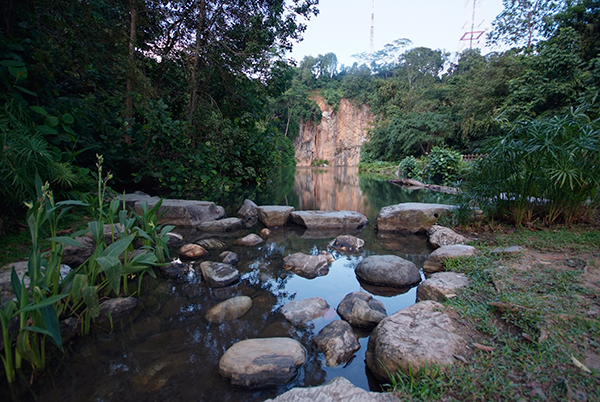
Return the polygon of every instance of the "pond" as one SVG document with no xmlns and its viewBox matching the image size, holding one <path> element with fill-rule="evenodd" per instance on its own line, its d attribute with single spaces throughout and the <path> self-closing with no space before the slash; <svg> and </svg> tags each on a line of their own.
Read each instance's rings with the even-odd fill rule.
<svg viewBox="0 0 600 402">
<path fill-rule="evenodd" d="M 255 192 L 248 195 L 259 205 L 277 204 L 294 206 L 298 210 L 349 210 L 361 212 L 369 218 L 370 224 L 359 235 L 365 242 L 364 250 L 353 255 L 332 252 L 335 259 L 327 275 L 309 280 L 283 270 L 282 258 L 296 252 L 315 254 L 328 249 L 327 244 L 333 239 L 332 235 L 308 233 L 298 227 L 275 230 L 267 241 L 253 248 L 233 245 L 235 239 L 260 230 L 260 225 L 218 238 L 230 250 L 236 252 L 241 259 L 236 265 L 243 278 L 237 285 L 223 289 L 209 289 L 195 273 L 178 280 L 157 279 L 145 281 L 140 298 L 142 307 L 135 316 L 115 324 L 112 330 L 96 330 L 88 337 L 76 339 L 68 345 L 65 358 L 55 359 L 55 365 L 21 396 L 19 400 L 68 401 L 159 401 L 168 400 L 191 401 L 259 401 L 276 396 L 291 388 L 319 385 L 337 376 L 345 377 L 358 387 L 380 392 L 381 386 L 369 373 L 364 361 L 369 332 L 356 330 L 361 347 L 349 363 L 336 367 L 327 367 L 323 355 L 312 346 L 312 339 L 327 323 L 339 318 L 334 310 L 346 294 L 356 291 L 367 291 L 384 304 L 389 315 L 414 303 L 416 288 L 400 291 L 363 287 L 356 279 L 354 268 L 366 256 L 376 254 L 393 254 L 412 261 L 420 268 L 431 250 L 424 237 L 377 234 L 372 227 L 380 207 L 405 202 L 428 202 L 451 203 L 451 196 L 436 193 L 408 191 L 372 176 L 359 174 L 356 168 L 299 168 L 281 173 L 280 192 Z M 254 391 L 233 388 L 219 377 L 218 360 L 228 348 L 237 341 L 249 338 L 289 336 L 302 343 L 307 351 L 307 361 L 294 381 L 286 386 Z M 279 314 L 278 309 L 292 300 L 300 300 L 317 296 L 324 298 L 333 309 L 304 328 L 294 327 Z M 229 323 L 211 324 L 204 318 L 206 310 L 218 303 L 238 294 L 252 297 L 253 307 L 241 318 Z M 233 215 L 242 202 L 227 206 L 228 214 Z M 194 241 L 202 236 L 199 232 L 186 235 L 186 241 Z M 0 399 L 9 400 L 5 387 L 0 387 Z M 211 251 L 208 260 L 216 261 L 220 251 Z"/>
</svg>

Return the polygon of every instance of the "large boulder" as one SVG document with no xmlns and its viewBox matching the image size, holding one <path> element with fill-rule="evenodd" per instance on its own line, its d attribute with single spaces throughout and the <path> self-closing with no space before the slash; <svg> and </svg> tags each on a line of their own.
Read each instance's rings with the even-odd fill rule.
<svg viewBox="0 0 600 402">
<path fill-rule="evenodd" d="M 348 252 L 353 253 L 361 250 L 365 244 L 364 240 L 354 236 L 350 235 L 343 235 L 336 237 L 333 241 L 329 243 L 329 247 L 333 248 L 339 251 Z"/>
<path fill-rule="evenodd" d="M 201 231 L 212 232 L 227 232 L 240 230 L 242 227 L 242 220 L 238 218 L 232 217 L 231 218 L 227 218 L 216 220 L 203 222 L 198 225 L 197 229 Z"/>
<path fill-rule="evenodd" d="M 183 246 L 179 249 L 179 253 L 180 257 L 186 259 L 190 260 L 194 260 L 202 258 L 208 255 L 208 251 L 201 246 L 196 244 L 191 243 Z"/>
<path fill-rule="evenodd" d="M 98 323 L 102 323 L 119 320 L 135 311 L 139 305 L 139 299 L 132 297 L 120 297 L 107 300 L 101 303 L 99 307 L 100 314 L 94 321 Z"/>
<path fill-rule="evenodd" d="M 258 218 L 265 226 L 270 227 L 282 227 L 289 221 L 291 212 L 294 211 L 294 207 L 288 206 L 260 206 L 257 208 L 258 212 Z"/>
<path fill-rule="evenodd" d="M 205 315 L 205 319 L 211 323 L 220 323 L 232 321 L 244 315 L 252 306 L 252 299 L 247 296 L 237 296 L 220 303 L 210 308 Z"/>
<path fill-rule="evenodd" d="M 296 211 L 291 213 L 291 219 L 295 224 L 306 227 L 309 230 L 329 230 L 333 229 L 350 230 L 356 230 L 364 227 L 368 224 L 368 220 L 366 216 L 360 213 L 352 211 Z"/>
<path fill-rule="evenodd" d="M 282 307 L 281 312 L 286 319 L 294 324 L 304 324 L 325 314 L 330 307 L 328 303 L 323 299 L 319 297 L 315 297 L 307 299 L 292 301 Z"/>
<path fill-rule="evenodd" d="M 383 207 L 378 214 L 375 225 L 378 231 L 382 231 L 412 233 L 424 233 L 439 220 L 439 218 L 455 208 L 454 206 L 441 204 L 411 203 L 402 203 L 400 204 Z"/>
<path fill-rule="evenodd" d="M 274 399 L 269 399 L 264 402 L 401 402 L 393 393 L 369 392 L 354 385 L 348 380 L 342 377 L 336 377 L 325 384 L 320 386 L 304 388 L 294 388 L 278 396 Z"/>
<path fill-rule="evenodd" d="M 229 264 L 205 261 L 200 266 L 203 277 L 210 287 L 216 288 L 228 286 L 238 282 L 240 278 L 239 271 Z"/>
<path fill-rule="evenodd" d="M 450 259 L 454 259 L 462 257 L 468 257 L 474 255 L 476 251 L 475 247 L 464 245 L 451 245 L 447 246 L 443 246 L 432 252 L 423 265 L 423 271 L 428 273 L 442 271 L 444 262 Z"/>
<path fill-rule="evenodd" d="M 67 265 L 71 266 L 72 268 L 76 268 L 81 265 L 91 257 L 95 250 L 95 245 L 94 240 L 90 237 L 76 237 L 75 240 L 82 245 L 78 247 L 70 245 L 66 245 L 63 250 L 63 254 L 62 262 Z"/>
<path fill-rule="evenodd" d="M 298 275 L 310 279 L 316 278 L 318 276 L 324 276 L 329 272 L 328 261 L 327 257 L 323 254 L 315 255 L 309 255 L 301 253 L 294 253 L 294 254 L 284 257 L 283 261 L 285 270 L 291 270 Z"/>
<path fill-rule="evenodd" d="M 217 220 L 225 217 L 225 211 L 223 207 L 215 205 L 214 202 L 189 200 L 168 199 L 164 199 L 161 206 L 156 213 L 159 217 L 158 224 L 169 224 L 181 227 L 197 227 L 201 222 Z M 140 192 L 130 194 L 125 194 L 124 199 L 127 207 L 135 210 L 137 214 L 142 214 L 142 206 L 147 203 L 148 209 L 152 208 L 160 201 L 160 197 L 152 197 Z"/>
<path fill-rule="evenodd" d="M 298 370 L 306 361 L 306 351 L 300 343 L 290 338 L 259 338 L 240 341 L 229 348 L 221 358 L 219 362 L 219 372 L 221 376 L 235 386 L 250 389 L 261 388 L 287 384 L 296 377 Z"/>
<path fill-rule="evenodd" d="M 237 215 L 241 218 L 247 222 L 256 222 L 258 219 L 258 209 L 257 211 L 258 206 L 252 201 L 248 199 L 245 199 L 242 207 L 238 210 Z"/>
<path fill-rule="evenodd" d="M 344 297 L 338 306 L 337 311 L 341 318 L 353 326 L 358 327 L 372 329 L 383 319 L 388 316 L 383 303 L 374 299 L 370 294 L 363 292 L 352 292 Z"/>
<path fill-rule="evenodd" d="M 404 287 L 410 286 L 420 282 L 421 278 L 419 271 L 414 263 L 397 256 L 391 255 L 374 255 L 365 258 L 359 263 L 355 269 L 356 276 L 361 280 L 369 284 L 381 286 Z"/>
<path fill-rule="evenodd" d="M 418 286 L 417 291 L 417 301 L 431 300 L 439 302 L 444 301 L 447 297 L 451 297 L 455 295 L 457 290 L 468 285 L 469 280 L 465 274 L 450 272 L 439 272 L 432 275 Z"/>
<path fill-rule="evenodd" d="M 388 381 L 390 375 L 400 370 L 408 374 L 411 369 L 413 373 L 427 365 L 452 365 L 455 361 L 454 355 L 466 356 L 466 349 L 467 341 L 464 328 L 444 312 L 444 306 L 434 301 L 423 301 L 401 310 L 381 321 L 370 336 L 366 353 L 366 363 L 370 370 L 379 380 Z"/>
<path fill-rule="evenodd" d="M 468 240 L 468 239 L 449 228 L 438 225 L 433 225 L 428 229 L 427 233 L 429 237 L 429 241 L 434 247 L 438 248 L 443 246 L 461 244 L 465 244 Z"/>
<path fill-rule="evenodd" d="M 345 321 L 336 320 L 324 327 L 314 339 L 313 342 L 318 350 L 325 353 L 326 363 L 329 366 L 335 366 L 347 362 L 360 347 L 356 336 L 352 329 L 351 325 Z"/>
</svg>

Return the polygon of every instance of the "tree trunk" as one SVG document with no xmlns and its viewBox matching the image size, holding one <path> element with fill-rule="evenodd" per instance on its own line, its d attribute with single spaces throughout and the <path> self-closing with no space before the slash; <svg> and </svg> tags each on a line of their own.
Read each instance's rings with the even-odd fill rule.
<svg viewBox="0 0 600 402">
<path fill-rule="evenodd" d="M 129 47 L 129 52 L 127 77 L 126 88 L 127 92 L 126 105 L 126 116 L 130 118 L 133 116 L 133 98 L 131 93 L 133 90 L 134 70 L 135 64 L 135 48 L 137 32 L 137 21 L 138 17 L 137 0 L 129 0 L 130 12 L 130 24 Z M 129 144 L 130 138 L 128 142 L 126 137 L 126 140 Z"/>
<path fill-rule="evenodd" d="M 194 57 L 194 65 L 192 71 L 190 83 L 191 85 L 191 93 L 189 107 L 189 122 L 193 124 L 193 116 L 197 105 L 198 91 L 198 72 L 200 65 L 200 54 L 206 15 L 206 0 L 195 0 L 199 11 Z"/>
</svg>

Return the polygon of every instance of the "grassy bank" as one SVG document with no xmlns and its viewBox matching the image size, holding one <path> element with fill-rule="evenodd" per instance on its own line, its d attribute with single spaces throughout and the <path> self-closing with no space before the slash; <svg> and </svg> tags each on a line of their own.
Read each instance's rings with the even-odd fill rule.
<svg viewBox="0 0 600 402">
<path fill-rule="evenodd" d="M 480 251 L 477 256 L 447 263 L 446 270 L 467 273 L 471 282 L 470 287 L 444 303 L 469 327 L 481 334 L 481 339 L 474 339 L 471 345 L 472 356 L 450 368 L 436 367 L 410 374 L 397 374 L 389 384 L 401 399 L 416 401 L 542 401 L 600 401 L 600 232 L 597 228 L 537 231 L 508 229 L 504 232 L 487 233 L 475 244 Z M 516 254 L 500 254 L 492 252 L 493 247 L 519 245 L 525 248 Z"/>
</svg>

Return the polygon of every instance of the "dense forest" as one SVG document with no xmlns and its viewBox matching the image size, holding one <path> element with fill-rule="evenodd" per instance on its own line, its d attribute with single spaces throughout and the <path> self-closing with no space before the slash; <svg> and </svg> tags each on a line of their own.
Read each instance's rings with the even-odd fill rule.
<svg viewBox="0 0 600 402">
<path fill-rule="evenodd" d="M 366 163 L 378 160 L 398 162 L 408 156 L 424 156 L 436 146 L 448 147 L 463 153 L 480 152 L 487 139 L 510 132 L 519 121 L 565 114 L 572 110 L 593 120 L 599 116 L 600 66 L 600 2 L 596 0 L 536 1 L 504 0 L 504 11 L 495 19 L 488 41 L 509 50 L 482 55 L 476 48 L 457 54 L 413 46 L 408 39 L 399 39 L 371 55 L 359 54 L 354 66 L 339 66 L 333 53 L 306 58 L 296 65 L 286 55 L 306 27 L 300 22 L 317 14 L 318 0 L 266 1 L 181 0 L 177 1 L 123 0 L 97 0 L 85 2 L 36 0 L 1 0 L 0 49 L 0 203 L 4 223 L 22 208 L 22 202 L 33 194 L 35 174 L 49 182 L 57 196 L 93 189 L 96 155 L 103 155 L 105 169 L 113 173 L 112 186 L 118 191 L 138 189 L 178 196 L 210 198 L 246 184 L 265 185 L 271 180 L 274 166 L 294 165 L 293 139 L 303 122 L 320 120 L 320 110 L 310 98 L 317 91 L 335 108 L 343 97 L 370 107 L 377 117 L 361 157 Z"/>
</svg>

